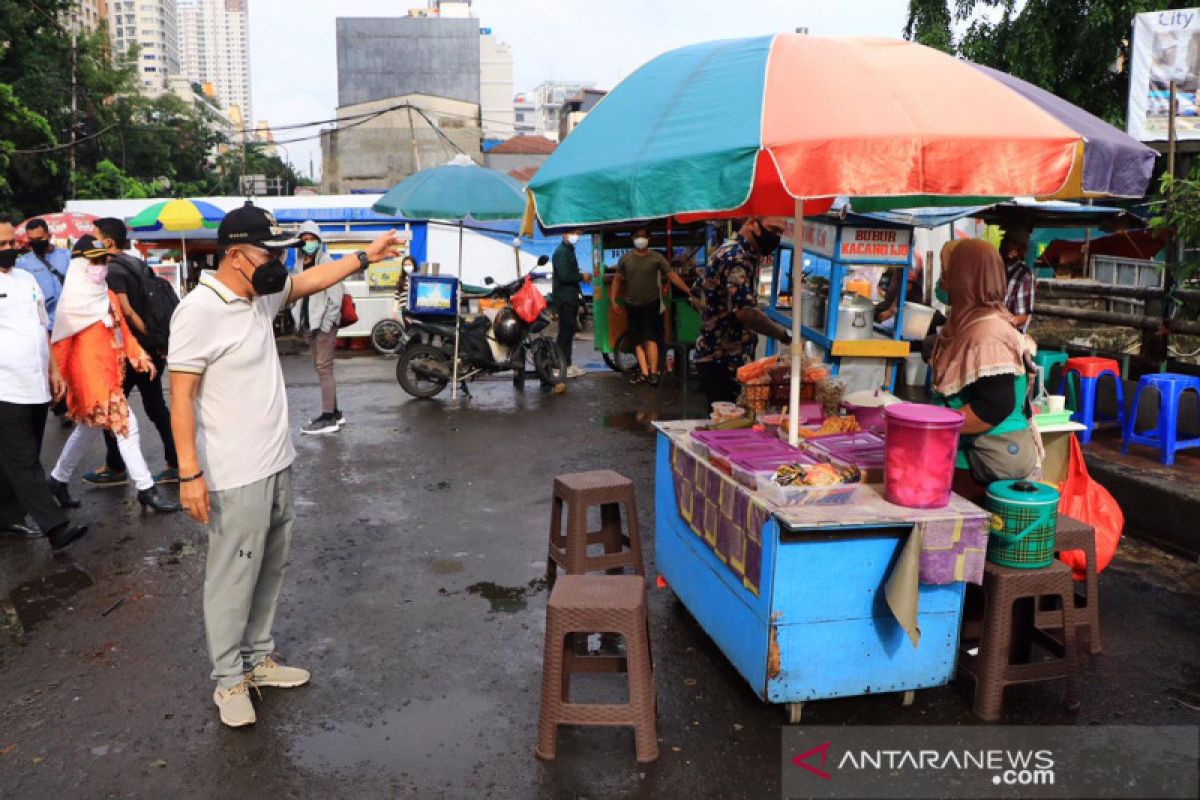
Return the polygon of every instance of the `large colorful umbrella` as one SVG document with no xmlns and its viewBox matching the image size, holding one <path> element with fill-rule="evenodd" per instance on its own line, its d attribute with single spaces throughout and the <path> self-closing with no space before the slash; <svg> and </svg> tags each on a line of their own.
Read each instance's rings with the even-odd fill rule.
<svg viewBox="0 0 1200 800">
<path fill-rule="evenodd" d="M 204 201 L 181 199 L 173 199 L 152 204 L 127 221 L 127 225 L 134 233 L 167 231 L 180 233 L 182 269 L 186 270 L 187 260 L 186 241 L 189 234 L 194 236 L 200 232 L 217 228 L 225 214 L 224 210 Z M 182 285 L 182 272 L 177 278 L 176 285 Z"/>
<path fill-rule="evenodd" d="M 649 62 L 618 85 L 556 149 L 528 185 L 535 213 L 545 227 L 583 226 L 673 216 L 796 215 L 797 226 L 840 196 L 854 197 L 854 209 L 900 207 L 979 204 L 1010 197 L 1143 196 L 1155 153 L 1106 123 L 1026 83 L 914 43 L 878 38 L 835 38 L 782 34 L 748 39 L 707 42 L 671 51 Z M 798 403 L 800 369 L 793 367 L 793 406 Z M 793 339 L 800 341 L 800 314 L 793 313 Z"/>
<path fill-rule="evenodd" d="M 127 221 L 127 225 L 135 231 L 167 231 L 185 233 L 217 228 L 225 212 L 212 204 L 202 201 L 182 199 L 155 202 Z"/>
<path fill-rule="evenodd" d="M 15 228 L 15 237 L 19 246 L 24 246 L 28 243 L 26 230 L 28 223 L 34 219 L 40 219 L 46 222 L 51 240 L 58 246 L 66 247 L 84 235 L 93 233 L 93 223 L 98 217 L 80 212 L 62 212 L 42 215 L 25 220 Z"/>
<path fill-rule="evenodd" d="M 458 279 L 461 287 L 464 220 L 496 220 L 519 219 L 525 211 L 526 200 L 522 186 L 508 175 L 476 165 L 468 156 L 460 154 L 444 165 L 427 169 L 413 174 L 390 189 L 371 208 L 378 213 L 414 219 L 458 220 L 459 231 Z M 456 306 L 456 330 L 452 379 L 452 399 L 457 397 L 459 340 L 458 333 L 458 306 Z"/>
</svg>

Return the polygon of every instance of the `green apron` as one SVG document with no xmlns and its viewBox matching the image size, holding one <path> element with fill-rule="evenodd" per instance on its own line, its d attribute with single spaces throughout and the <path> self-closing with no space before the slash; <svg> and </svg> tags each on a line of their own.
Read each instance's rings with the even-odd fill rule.
<svg viewBox="0 0 1200 800">
<path fill-rule="evenodd" d="M 966 453 L 973 447 L 978 436 L 996 436 L 1028 428 L 1030 422 L 1024 415 L 1025 400 L 1028 388 L 1028 375 L 1024 373 L 1015 376 L 1014 384 L 1015 402 L 1012 413 L 984 435 L 961 435 L 955 467 L 959 469 L 969 469 Z M 934 403 L 956 410 L 960 410 L 969 403 L 969 386 L 962 391 L 949 397 L 934 393 Z"/>
</svg>

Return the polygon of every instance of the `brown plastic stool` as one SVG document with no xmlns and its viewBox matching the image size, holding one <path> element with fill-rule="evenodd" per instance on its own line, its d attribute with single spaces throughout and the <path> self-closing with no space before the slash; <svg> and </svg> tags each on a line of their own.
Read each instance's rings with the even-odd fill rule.
<svg viewBox="0 0 1200 800">
<path fill-rule="evenodd" d="M 959 669 L 975 679 L 974 712 L 983 719 L 993 721 L 999 719 L 1002 709 L 1004 689 L 1009 685 L 1063 679 L 1067 681 L 1066 704 L 1069 709 L 1077 706 L 1075 679 L 1077 670 L 1076 630 L 1072 570 L 1057 559 L 1046 567 L 1038 569 L 1013 569 L 986 563 L 983 587 L 984 601 L 982 623 L 977 652 L 971 655 L 965 626 L 964 640 L 960 645 Z M 1057 596 L 1062 604 L 1062 642 L 1034 626 L 1034 615 L 1039 598 Z M 1029 662 L 1030 646 L 1036 640 L 1057 657 L 1049 661 Z M 1029 608 L 1027 619 L 1018 613 L 1014 628 L 1014 606 L 1023 599 L 1031 599 L 1035 605 Z M 1025 663 L 1013 663 L 1013 655 Z"/>
<path fill-rule="evenodd" d="M 1099 618 L 1099 608 L 1096 542 L 1094 528 L 1076 519 L 1060 514 L 1057 523 L 1055 545 L 1056 554 L 1069 550 L 1083 550 L 1086 558 L 1086 576 L 1083 595 L 1075 594 L 1076 630 L 1087 640 L 1089 653 L 1098 654 L 1102 652 Z M 1036 619 L 1037 627 L 1048 630 L 1060 630 L 1061 618 L 1058 612 L 1039 609 Z"/>
<path fill-rule="evenodd" d="M 609 469 L 561 475 L 555 478 L 547 564 L 547 581 L 553 584 L 560 566 L 567 575 L 578 575 L 597 570 L 607 570 L 611 574 L 618 574 L 628 566 L 636 575 L 644 575 L 643 557 L 633 481 Z M 587 510 L 593 506 L 600 506 L 601 530 L 587 532 Z M 604 555 L 588 555 L 588 546 L 601 543 L 604 547 Z M 563 505 L 567 506 L 567 530 L 564 538 L 562 531 Z M 625 512 L 627 533 L 622 530 L 621 505 Z"/>
<path fill-rule="evenodd" d="M 656 731 L 656 699 L 649 640 L 644 580 L 636 575 L 608 576 L 564 575 L 555 585 L 548 602 L 539 723 L 536 756 L 545 759 L 556 758 L 557 725 L 630 726 L 634 727 L 637 762 L 654 762 L 659 756 Z M 593 704 L 571 703 L 569 697 L 570 675 L 577 672 L 627 672 L 629 685 L 629 702 L 622 704 Z M 572 647 L 573 634 L 589 634 L 598 632 L 617 633 L 625 639 L 625 656 L 607 655 L 576 655 Z"/>
</svg>

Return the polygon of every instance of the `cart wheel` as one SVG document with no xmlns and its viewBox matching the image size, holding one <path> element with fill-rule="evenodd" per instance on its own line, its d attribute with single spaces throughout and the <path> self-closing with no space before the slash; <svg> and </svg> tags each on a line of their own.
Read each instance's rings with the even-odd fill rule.
<svg viewBox="0 0 1200 800">
<path fill-rule="evenodd" d="M 801 721 L 804 702 L 790 702 L 786 704 L 789 724 L 799 724 Z"/>
<path fill-rule="evenodd" d="M 907 707 L 912 705 L 915 699 L 915 690 L 908 690 L 903 693 L 902 700 L 902 706 Z"/>
</svg>

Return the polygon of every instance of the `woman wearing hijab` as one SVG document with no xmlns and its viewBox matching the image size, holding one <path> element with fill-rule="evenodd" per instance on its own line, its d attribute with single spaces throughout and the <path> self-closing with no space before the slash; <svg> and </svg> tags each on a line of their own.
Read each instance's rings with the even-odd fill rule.
<svg viewBox="0 0 1200 800">
<path fill-rule="evenodd" d="M 960 473 L 955 484 L 961 489 L 968 470 L 974 482 L 984 487 L 996 480 L 1029 478 L 1040 466 L 1040 444 L 1031 421 L 1032 411 L 1028 400 L 1033 342 L 1013 326 L 1013 319 L 1005 306 L 1007 280 L 1003 263 L 996 248 L 983 240 L 966 240 L 956 243 L 950 251 L 940 282 L 951 308 L 950 319 L 937 336 L 931 360 L 936 401 L 965 414 L 957 464 Z"/>
<path fill-rule="evenodd" d="M 153 361 L 132 335 L 114 294 L 106 288 L 108 252 L 89 234 L 77 241 L 63 286 L 51 339 L 52 355 L 67 385 L 67 417 L 78 423 L 68 439 L 49 480 L 51 491 L 62 507 L 78 507 L 81 503 L 70 496 L 68 485 L 81 460 L 106 430 L 112 432 L 138 491 L 138 502 L 143 506 L 162 513 L 178 511 L 181 506 L 164 498 L 156 486 L 140 448 L 137 419 L 129 408 L 123 390 L 125 371 L 128 366 L 145 373 L 154 371 Z"/>
</svg>

